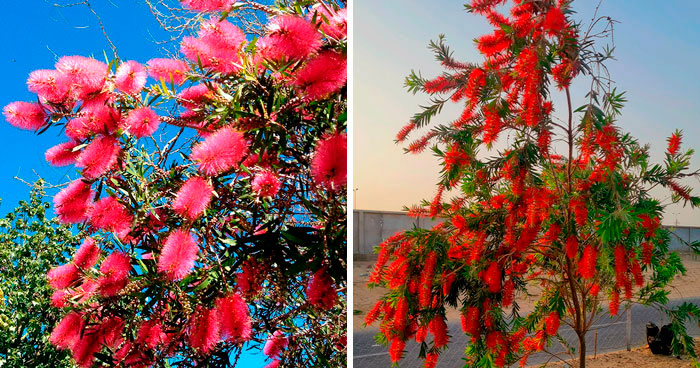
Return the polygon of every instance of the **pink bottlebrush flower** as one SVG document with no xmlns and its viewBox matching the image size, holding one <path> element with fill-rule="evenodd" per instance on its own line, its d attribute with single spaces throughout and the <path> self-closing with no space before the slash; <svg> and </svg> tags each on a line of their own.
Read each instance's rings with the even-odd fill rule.
<svg viewBox="0 0 700 368">
<path fill-rule="evenodd" d="M 91 328 L 83 331 L 78 340 L 77 340 L 72 348 L 72 356 L 78 366 L 82 368 L 89 368 L 93 365 L 95 357 L 94 354 L 100 351 L 102 347 L 100 340 L 100 332 L 99 328 Z"/>
<path fill-rule="evenodd" d="M 94 193 L 89 184 L 80 179 L 72 182 L 69 185 L 54 196 L 53 200 L 55 212 L 61 222 L 70 224 L 82 222 L 87 218 L 86 214 L 91 203 Z"/>
<path fill-rule="evenodd" d="M 185 182 L 177 193 L 172 205 L 173 210 L 177 213 L 191 220 L 194 220 L 203 214 L 207 208 L 210 202 L 214 192 L 213 188 L 208 181 L 200 177 L 192 177 Z"/>
<path fill-rule="evenodd" d="M 199 11 L 215 12 L 228 10 L 235 4 L 237 0 L 181 0 L 182 4 L 186 7 L 192 10 Z"/>
<path fill-rule="evenodd" d="M 288 343 L 288 338 L 284 336 L 282 331 L 276 330 L 267 340 L 265 344 L 263 349 L 263 353 L 269 357 L 273 358 L 279 356 L 282 350 L 287 347 Z"/>
<path fill-rule="evenodd" d="M 190 157 L 193 161 L 197 161 L 200 172 L 209 175 L 214 175 L 219 174 L 232 168 L 237 165 L 247 153 L 248 149 L 248 145 L 242 133 L 235 131 L 232 127 L 226 126 L 213 133 L 202 142 L 193 147 Z"/>
<path fill-rule="evenodd" d="M 79 141 L 84 140 L 92 136 L 100 133 L 104 135 L 109 135 L 115 131 L 121 118 L 119 111 L 107 105 L 108 101 L 102 98 L 97 98 L 84 103 L 80 111 L 80 116 L 69 120 L 65 127 L 65 132 L 68 137 L 75 141 Z"/>
<path fill-rule="evenodd" d="M 107 65 L 95 59 L 79 56 L 67 56 L 59 59 L 55 66 L 57 70 L 67 76 L 70 80 L 72 88 L 72 92 L 76 98 L 83 100 L 93 94 L 101 91 L 104 86 L 108 72 Z"/>
<path fill-rule="evenodd" d="M 139 93 L 146 83 L 147 78 L 147 74 L 144 67 L 139 63 L 135 61 L 128 61 L 121 64 L 118 68 L 115 77 L 115 86 L 122 92 L 128 94 L 134 94 Z"/>
<path fill-rule="evenodd" d="M 21 129 L 30 130 L 37 130 L 46 124 L 46 118 L 47 116 L 42 106 L 36 103 L 20 102 L 13 102 L 4 107 L 3 111 L 6 119 L 13 126 Z"/>
<path fill-rule="evenodd" d="M 218 314 L 221 328 L 221 337 L 228 341 L 237 343 L 249 340 L 252 336 L 251 323 L 248 307 L 243 298 L 238 293 L 232 293 L 217 300 L 216 305 L 216 310 Z"/>
<path fill-rule="evenodd" d="M 174 59 L 170 59 L 156 58 L 157 59 L 152 59 L 147 62 L 148 72 L 149 76 L 157 80 L 163 79 L 167 84 L 172 78 L 173 83 L 178 84 L 178 85 L 184 82 L 186 78 L 186 73 L 189 69 L 188 65 L 183 61 Z"/>
<path fill-rule="evenodd" d="M 90 179 L 94 179 L 98 178 L 113 168 L 117 162 L 118 156 L 121 149 L 119 142 L 116 138 L 110 137 L 100 137 L 93 140 L 80 154 L 76 159 L 78 167 L 83 168 L 82 173 L 85 178 Z"/>
<path fill-rule="evenodd" d="M 278 368 L 281 362 L 280 360 L 276 359 L 273 360 L 264 367 L 266 368 Z"/>
<path fill-rule="evenodd" d="M 319 100 L 338 90 L 346 83 L 347 77 L 347 66 L 345 56 L 333 51 L 324 51 L 311 60 L 300 70 L 296 74 L 292 82 L 305 96 L 309 100 Z"/>
<path fill-rule="evenodd" d="M 316 23 L 324 34 L 329 37 L 335 39 L 342 39 L 347 37 L 347 8 L 343 8 L 336 11 L 336 10 L 326 4 L 320 3 L 315 6 L 308 16 L 309 20 L 312 20 L 315 15 L 316 19 Z"/>
<path fill-rule="evenodd" d="M 338 300 L 338 295 L 333 285 L 333 281 L 323 268 L 314 274 L 310 280 L 306 288 L 306 293 L 309 303 L 321 309 L 329 310 L 334 307 Z"/>
<path fill-rule="evenodd" d="M 88 211 L 89 223 L 94 227 L 103 230 L 115 233 L 119 239 L 125 239 L 131 229 L 133 218 L 127 208 L 114 197 L 109 196 L 101 199 L 94 203 Z"/>
<path fill-rule="evenodd" d="M 188 329 L 188 342 L 190 346 L 202 354 L 206 354 L 214 348 L 218 341 L 220 336 L 220 325 L 219 316 L 216 311 L 200 307 L 191 320 L 190 318 Z"/>
<path fill-rule="evenodd" d="M 78 268 L 85 269 L 93 267 L 96 263 L 101 253 L 100 249 L 95 242 L 93 238 L 87 236 L 83 241 L 80 247 L 76 252 L 73 258 L 73 262 Z"/>
<path fill-rule="evenodd" d="M 188 109 L 193 109 L 201 105 L 205 98 L 205 97 L 210 91 L 208 86 L 204 84 L 199 84 L 189 87 L 183 90 L 178 94 L 179 102 L 182 106 Z"/>
<path fill-rule="evenodd" d="M 175 230 L 167 237 L 158 262 L 158 268 L 159 272 L 164 273 L 169 280 L 174 281 L 180 280 L 190 273 L 193 267 L 199 251 L 199 248 L 191 234 L 183 230 Z"/>
<path fill-rule="evenodd" d="M 272 171 L 264 170 L 256 174 L 251 184 L 252 188 L 255 193 L 257 197 L 272 197 L 277 194 L 281 186 L 278 176 L 271 172 Z"/>
<path fill-rule="evenodd" d="M 63 73 L 56 70 L 38 70 L 31 72 L 27 81 L 28 89 L 32 92 L 36 93 L 40 100 L 55 103 L 61 103 L 67 99 L 71 83 L 70 78 Z"/>
<path fill-rule="evenodd" d="M 241 266 L 241 270 L 236 276 L 236 283 L 240 292 L 248 298 L 255 297 L 261 290 L 261 284 L 264 278 L 264 274 L 260 272 L 260 264 L 255 259 L 251 258 L 243 262 Z"/>
<path fill-rule="evenodd" d="M 52 295 L 51 300 L 51 305 L 54 307 L 59 308 L 63 308 L 66 304 L 68 297 L 68 293 L 64 290 L 55 290 Z"/>
<path fill-rule="evenodd" d="M 316 150 L 311 165 L 311 171 L 317 183 L 335 187 L 341 187 L 347 184 L 347 138 L 346 134 L 335 134 L 333 135 L 325 135 L 323 139 L 317 145 Z"/>
<path fill-rule="evenodd" d="M 70 312 L 54 327 L 49 340 L 55 346 L 60 349 L 65 349 L 72 348 L 78 340 L 84 325 L 84 322 L 82 316 L 76 312 Z"/>
<path fill-rule="evenodd" d="M 231 74 L 237 72 L 240 68 L 240 64 L 239 52 L 246 39 L 242 31 L 232 23 L 225 21 L 220 22 L 215 20 L 210 20 L 203 23 L 198 32 L 198 38 L 189 37 L 185 37 L 181 44 L 181 51 L 188 59 L 194 63 L 201 63 L 202 67 L 209 68 L 224 74 Z"/>
<path fill-rule="evenodd" d="M 302 17 L 290 15 L 282 15 L 274 18 L 268 26 L 269 33 L 257 43 L 260 53 L 265 57 L 270 59 L 277 60 L 284 58 L 298 60 L 306 57 L 320 48 L 321 44 L 321 37 L 314 26 Z"/>
<path fill-rule="evenodd" d="M 124 127 L 137 138 L 141 138 L 151 136 L 158 128 L 160 123 L 160 119 L 157 113 L 149 107 L 141 107 L 132 110 L 124 121 Z"/>
<path fill-rule="evenodd" d="M 52 165 L 57 167 L 69 165 L 75 163 L 80 151 L 73 151 L 73 149 L 79 145 L 76 142 L 70 141 L 59 144 L 48 149 L 45 153 L 45 157 L 46 161 Z"/>
<path fill-rule="evenodd" d="M 101 295 L 105 297 L 114 296 L 127 285 L 129 273 L 132 268 L 131 263 L 131 259 L 127 254 L 120 252 L 113 252 L 103 261 L 100 267 L 101 276 L 98 280 L 99 288 Z"/>
<path fill-rule="evenodd" d="M 143 321 L 140 325 L 137 335 L 137 339 L 138 343 L 144 343 L 148 348 L 153 349 L 167 341 L 167 336 L 163 330 L 161 322 L 154 319 Z"/>
<path fill-rule="evenodd" d="M 117 316 L 108 316 L 100 325 L 100 343 L 104 345 L 113 351 L 124 341 L 122 334 L 124 327 L 124 320 Z"/>
<path fill-rule="evenodd" d="M 79 272 L 75 265 L 71 263 L 55 267 L 48 271 L 47 277 L 49 284 L 53 289 L 57 290 L 64 289 L 69 287 L 78 280 L 79 276 Z"/>
<path fill-rule="evenodd" d="M 84 303 L 88 301 L 90 297 L 92 297 L 96 292 L 99 286 L 96 280 L 88 279 L 81 285 L 77 288 L 72 291 L 69 296 L 72 298 L 79 297 L 79 299 L 75 302 L 80 303 Z"/>
</svg>

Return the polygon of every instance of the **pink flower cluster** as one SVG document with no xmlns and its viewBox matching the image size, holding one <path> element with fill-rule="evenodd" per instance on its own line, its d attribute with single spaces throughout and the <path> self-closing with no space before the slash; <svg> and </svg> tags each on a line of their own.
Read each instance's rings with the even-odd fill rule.
<svg viewBox="0 0 700 368">
<path fill-rule="evenodd" d="M 332 187 L 341 187 L 346 185 L 347 179 L 347 136 L 344 134 L 335 134 L 333 135 L 327 135 L 323 140 L 318 143 L 313 159 L 311 163 L 312 169 L 312 174 L 318 183 Z"/>
<path fill-rule="evenodd" d="M 240 68 L 240 60 L 239 53 L 246 40 L 245 36 L 239 28 L 227 21 L 208 20 L 200 25 L 197 38 L 188 36 L 184 38 L 181 44 L 181 51 L 188 59 L 194 63 L 200 62 L 203 67 L 208 68 L 224 74 L 232 74 L 237 72 Z"/>
<path fill-rule="evenodd" d="M 307 286 L 306 293 L 309 303 L 321 309 L 329 310 L 334 307 L 338 300 L 338 295 L 333 285 L 333 281 L 326 272 L 324 267 L 322 269 L 316 272 L 311 278 Z"/>
</svg>

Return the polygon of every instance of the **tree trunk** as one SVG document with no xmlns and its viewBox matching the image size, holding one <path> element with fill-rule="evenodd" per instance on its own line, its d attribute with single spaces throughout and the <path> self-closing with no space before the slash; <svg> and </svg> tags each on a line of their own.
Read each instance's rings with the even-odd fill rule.
<svg viewBox="0 0 700 368">
<path fill-rule="evenodd" d="M 579 368 L 585 368 L 586 350 L 585 332 L 581 333 L 583 334 L 578 333 L 579 343 Z"/>
</svg>

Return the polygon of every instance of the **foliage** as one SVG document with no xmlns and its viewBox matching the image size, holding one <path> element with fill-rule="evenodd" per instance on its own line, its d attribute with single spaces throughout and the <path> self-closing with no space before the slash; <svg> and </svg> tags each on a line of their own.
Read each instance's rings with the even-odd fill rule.
<svg viewBox="0 0 700 368">
<path fill-rule="evenodd" d="M 61 367 L 73 367 L 68 353 L 56 349 L 49 342 L 50 328 L 61 318 L 61 311 L 51 308 L 50 302 L 52 291 L 46 279 L 46 272 L 57 262 L 68 262 L 70 252 L 79 241 L 81 235 L 74 235 L 69 227 L 47 217 L 47 211 L 51 205 L 44 201 L 45 187 L 43 181 L 37 181 L 32 189 L 29 201 L 21 201 L 16 209 L 0 220 L 0 292 L 2 296 L 2 303 L 0 307 L 0 366 L 11 368 L 28 367 L 46 368 Z"/>
<path fill-rule="evenodd" d="M 75 56 L 59 58 L 55 70 L 33 71 L 28 80 L 29 89 L 39 95 L 36 103 L 12 103 L 5 108 L 6 119 L 13 125 L 41 133 L 58 127 L 69 139 L 46 152 L 47 161 L 56 166 L 75 164 L 82 175 L 54 197 L 55 211 L 63 222 L 79 224 L 89 235 L 69 262 L 59 257 L 48 276 L 54 290 L 54 305 L 63 308 L 65 317 L 53 330 L 50 342 L 69 351 L 79 366 L 233 367 L 247 350 L 266 352 L 272 366 L 345 366 L 346 357 L 346 133 L 346 12 L 336 3 L 303 1 L 256 7 L 254 2 L 244 2 L 263 13 L 269 23 L 264 37 L 244 33 L 236 25 L 237 1 L 189 0 L 182 2 L 199 25 L 197 34 L 181 39 L 181 50 L 186 59 L 152 59 L 144 65 L 134 61 L 110 60 L 106 64 L 91 58 Z"/>
<path fill-rule="evenodd" d="M 431 81 L 413 72 L 405 81 L 410 93 L 425 92 L 432 100 L 398 133 L 397 142 L 404 142 L 414 130 L 426 127 L 447 101 L 463 103 L 463 114 L 452 123 L 439 125 L 408 145 L 407 152 L 418 153 L 431 146 L 442 167 L 436 198 L 408 209 L 411 215 L 445 219 L 429 231 L 417 228 L 396 234 L 378 247 L 379 257 L 369 283 L 390 289 L 367 316 L 367 324 L 381 319 L 379 341 L 389 344 L 393 362 L 400 361 L 407 339 L 414 339 L 421 344 L 420 355 L 426 359 L 426 367 L 434 367 L 449 339 L 445 321 L 446 307 L 456 307 L 462 311 L 462 328 L 473 341 L 466 349 L 466 367 L 508 366 L 520 360 L 523 365 L 530 354 L 547 350 L 562 323 L 571 327 L 579 338 L 579 366 L 585 367 L 585 335 L 607 304 L 610 315 L 618 315 L 621 301 L 655 306 L 668 312 L 674 328 L 673 351 L 695 354 L 684 323 L 698 320 L 697 307 L 688 304 L 669 309 L 666 287 L 684 268 L 677 254 L 668 250 L 671 233 L 660 226 L 664 205 L 649 194 L 653 187 L 665 187 L 673 193 L 672 201 L 698 207 L 700 200 L 678 181 L 699 174 L 689 170 L 691 150 L 681 151 L 681 131 L 673 132 L 663 163 L 653 164 L 648 149 L 616 125 L 626 98 L 613 86 L 604 63 L 612 57 L 612 46 L 598 50 L 595 41 L 611 35 L 613 21 L 607 17 L 598 18 L 587 28 L 570 20 L 571 1 L 532 1 L 475 0 L 466 6 L 467 11 L 485 16 L 495 31 L 476 39 L 476 45 L 485 60 L 481 63 L 463 63 L 454 59 L 442 36 L 429 46 L 446 71 Z M 569 88 L 575 77 L 589 78 L 591 87 L 581 107 L 572 106 Z M 540 288 L 541 296 L 533 311 L 522 315 L 516 299 Z M 559 108 L 565 119 L 555 116 L 552 98 L 558 92 L 567 103 Z M 442 197 L 447 190 L 457 195 L 445 204 Z M 700 243 L 690 245 L 696 251 Z"/>
</svg>

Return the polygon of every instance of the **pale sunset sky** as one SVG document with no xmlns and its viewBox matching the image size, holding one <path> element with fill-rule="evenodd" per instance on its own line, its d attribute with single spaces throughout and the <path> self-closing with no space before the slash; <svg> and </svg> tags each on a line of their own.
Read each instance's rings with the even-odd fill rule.
<svg viewBox="0 0 700 368">
<path fill-rule="evenodd" d="M 355 209 L 400 211 L 403 206 L 434 197 L 439 170 L 436 159 L 428 150 L 420 155 L 404 154 L 402 147 L 393 143 L 396 133 L 428 99 L 425 95 L 411 95 L 404 87 L 404 79 L 413 68 L 429 79 L 441 74 L 440 66 L 426 46 L 442 32 L 458 60 L 466 61 L 482 61 L 472 40 L 492 30 L 483 18 L 464 11 L 463 1 L 445 0 L 420 1 L 412 0 L 354 1 L 354 167 Z M 607 64 L 619 90 L 624 90 L 628 100 L 618 125 L 644 143 L 650 143 L 654 163 L 661 163 L 667 144 L 665 140 L 676 128 L 684 130 L 683 149 L 700 149 L 700 71 L 698 63 L 700 59 L 700 26 L 696 23 L 700 12 L 700 4 L 690 0 L 673 1 L 661 7 L 657 1 L 644 0 L 635 1 L 603 0 L 598 15 L 607 15 L 618 21 L 615 25 L 615 60 Z M 667 208 L 663 224 L 700 226 L 700 210 L 674 205 Z M 575 19 L 588 25 L 598 1 L 580 0 L 574 2 Z M 572 87 L 573 106 L 581 106 L 590 81 L 582 75 Z M 450 104 L 433 120 L 433 124 L 449 122 L 455 119 L 461 111 L 459 104 Z M 554 93 L 555 110 L 561 106 L 558 116 L 565 114 L 561 93 Z M 664 203 L 669 203 L 669 193 L 661 191 L 653 194 Z M 692 185 L 700 191 L 700 181 L 691 178 L 682 184 Z M 700 169 L 700 155 L 696 155 L 691 169 Z M 413 133 L 407 141 L 417 138 L 423 130 Z"/>
</svg>

